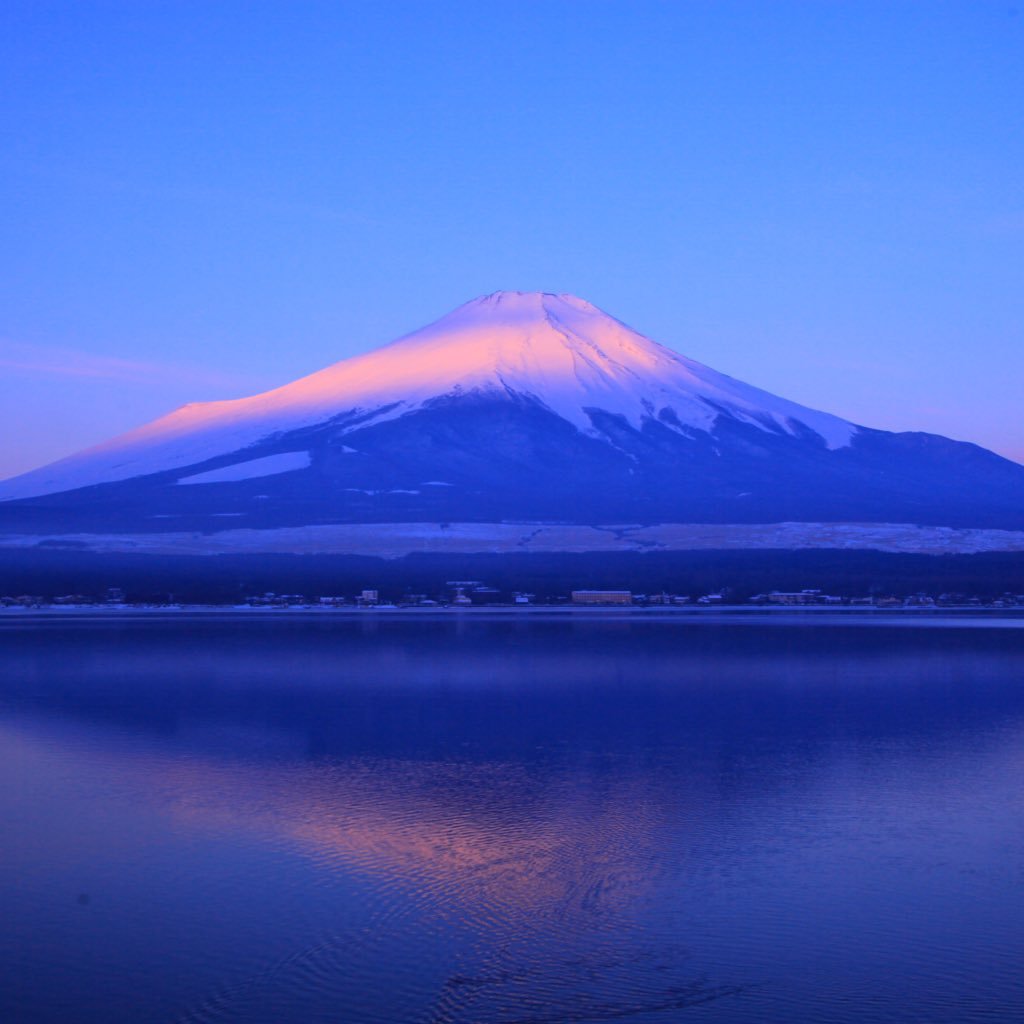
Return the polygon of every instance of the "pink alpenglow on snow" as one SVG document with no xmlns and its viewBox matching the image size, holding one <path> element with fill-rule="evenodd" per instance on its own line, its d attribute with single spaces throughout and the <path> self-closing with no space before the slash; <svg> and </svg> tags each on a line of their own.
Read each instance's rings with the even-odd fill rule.
<svg viewBox="0 0 1024 1024">
<path fill-rule="evenodd" d="M 367 354 L 349 358 L 277 389 L 243 399 L 187 405 L 147 425 L 65 459 L 0 484 L 0 500 L 30 497 L 190 466 L 222 454 L 238 451 L 272 436 L 349 414 L 358 414 L 360 427 L 405 415 L 440 397 L 471 393 L 511 394 L 534 399 L 584 432 L 597 436 L 588 409 L 623 416 L 634 427 L 666 408 L 672 415 L 661 420 L 680 432 L 709 430 L 720 410 L 765 431 L 798 433 L 801 424 L 817 432 L 833 450 L 848 445 L 857 428 L 844 420 L 782 399 L 722 374 L 649 339 L 579 297 L 535 292 L 497 292 L 468 302 L 432 324 Z"/>
</svg>

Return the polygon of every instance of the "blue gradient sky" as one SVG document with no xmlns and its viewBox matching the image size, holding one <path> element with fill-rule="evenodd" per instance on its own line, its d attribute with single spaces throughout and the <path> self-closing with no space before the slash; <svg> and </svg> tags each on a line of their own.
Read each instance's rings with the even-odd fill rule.
<svg viewBox="0 0 1024 1024">
<path fill-rule="evenodd" d="M 0 12 L 0 199 L 3 211 L 0 299 L 0 476 L 11 475 L 138 424 L 187 401 L 238 396 L 278 384 L 418 327 L 477 294 L 504 288 L 574 292 L 687 355 L 774 392 L 870 426 L 938 431 L 1024 458 L 1024 4 L 986 2 L 598 2 L 490 3 L 62 3 L 10 0 Z"/>
</svg>

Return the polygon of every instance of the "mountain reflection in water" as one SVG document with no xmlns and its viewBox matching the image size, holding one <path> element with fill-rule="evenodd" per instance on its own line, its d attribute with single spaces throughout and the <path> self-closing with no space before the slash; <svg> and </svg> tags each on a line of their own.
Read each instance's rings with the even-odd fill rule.
<svg viewBox="0 0 1024 1024">
<path fill-rule="evenodd" d="M 1013 620 L 974 628 L 740 624 L 628 619 L 388 619 L 364 618 L 0 623 L 0 811 L 6 824 L 0 880 L 0 1017 L 21 1021 L 332 1021 L 533 1022 L 621 1020 L 973 1021 L 1024 1017 L 1017 967 L 1024 958 L 1024 633 Z"/>
</svg>

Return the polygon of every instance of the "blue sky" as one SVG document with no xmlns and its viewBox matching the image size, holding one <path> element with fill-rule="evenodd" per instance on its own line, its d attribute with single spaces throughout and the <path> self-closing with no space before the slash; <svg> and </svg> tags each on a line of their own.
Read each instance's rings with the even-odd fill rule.
<svg viewBox="0 0 1024 1024">
<path fill-rule="evenodd" d="M 0 289 L 0 477 L 21 471 L 136 425 L 187 401 L 239 396 L 281 383 L 416 328 L 473 296 L 503 288 L 574 292 L 685 354 L 786 397 L 877 427 L 928 430 L 978 442 L 1024 462 L 1024 2 L 808 2 L 282 3 L 52 3 L 9 0 L 0 12 L 0 201 L 3 211 Z"/>
</svg>

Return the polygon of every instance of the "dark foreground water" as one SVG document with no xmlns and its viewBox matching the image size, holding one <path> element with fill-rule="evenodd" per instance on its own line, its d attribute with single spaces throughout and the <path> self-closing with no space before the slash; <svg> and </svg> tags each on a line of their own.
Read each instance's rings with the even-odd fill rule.
<svg viewBox="0 0 1024 1024">
<path fill-rule="evenodd" d="M 0 622 L 0 1021 L 29 1022 L 436 1022 L 894 1022 L 1024 1022 L 1024 622 L 980 620 L 957 626 L 837 625 L 797 618 L 774 624 L 588 617 L 560 620 L 460 617 L 389 619 L 384 613 L 362 617 Z"/>
</svg>

